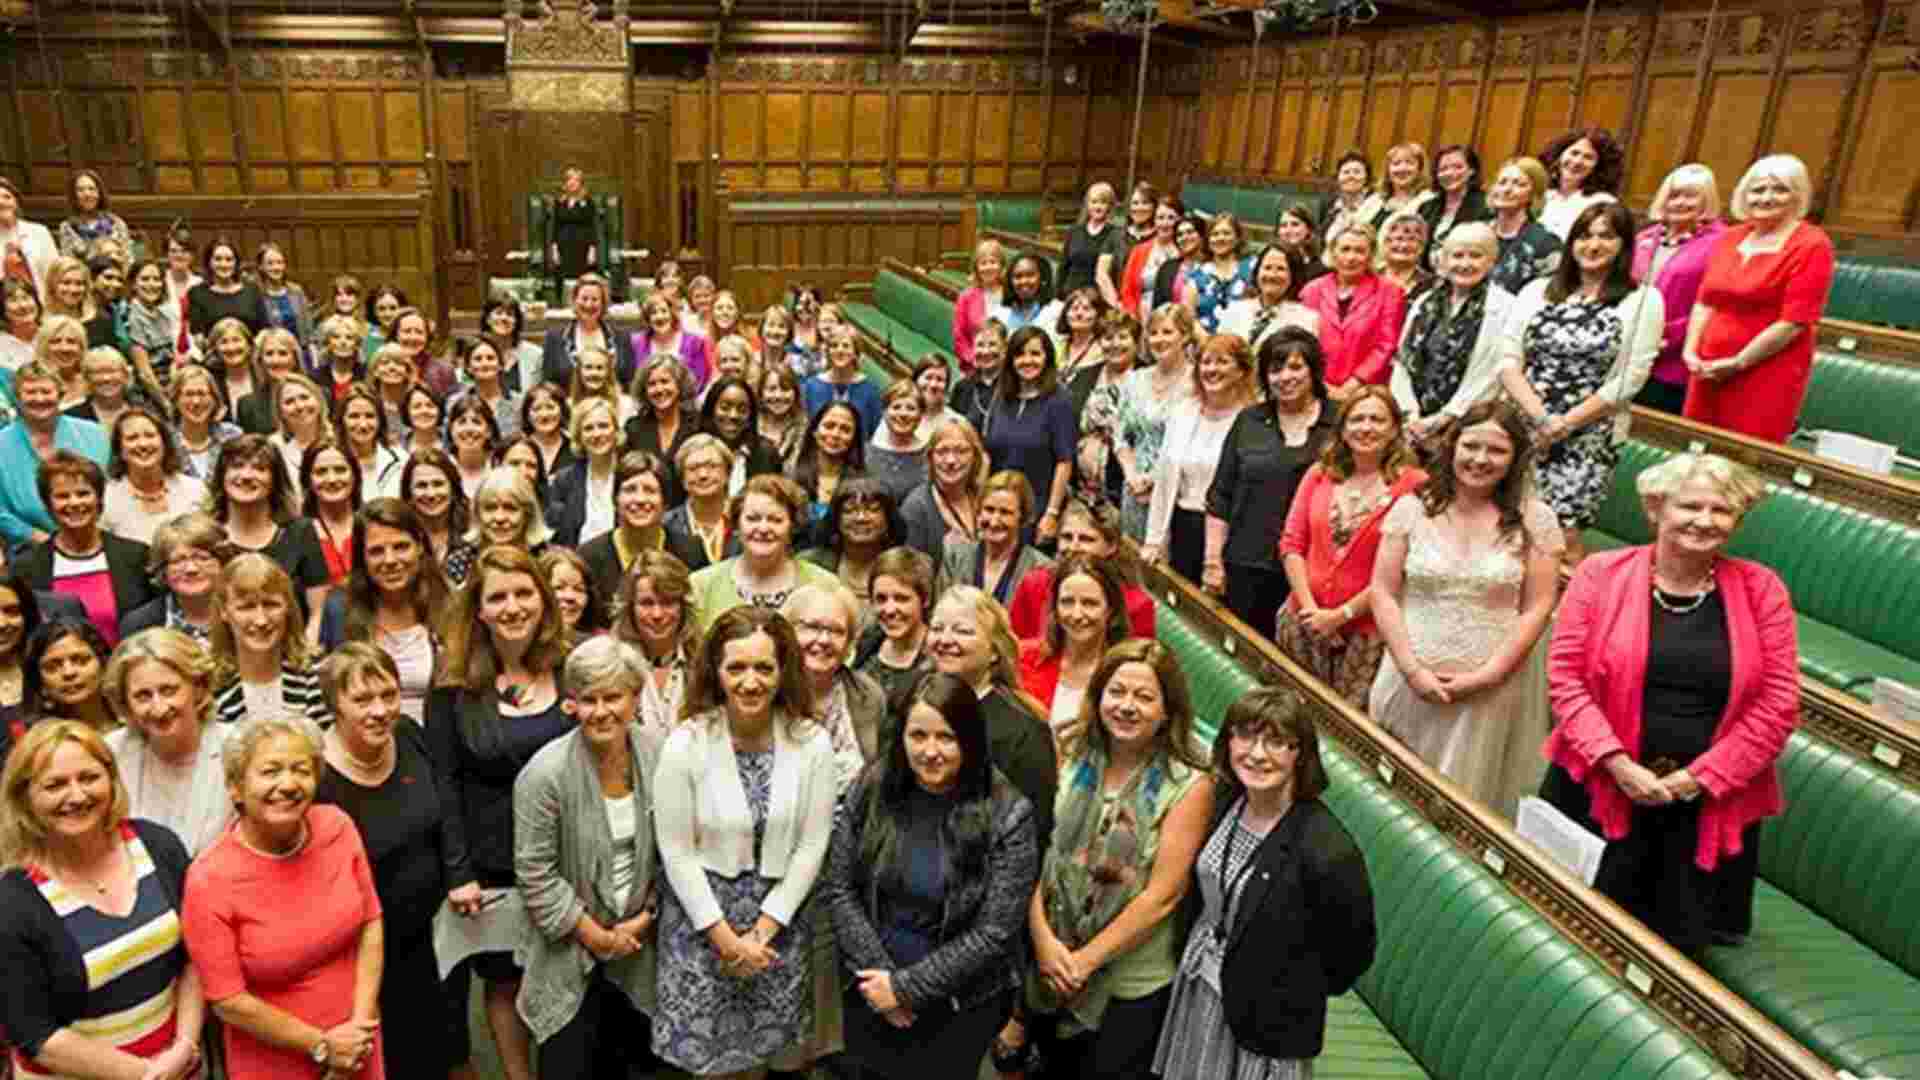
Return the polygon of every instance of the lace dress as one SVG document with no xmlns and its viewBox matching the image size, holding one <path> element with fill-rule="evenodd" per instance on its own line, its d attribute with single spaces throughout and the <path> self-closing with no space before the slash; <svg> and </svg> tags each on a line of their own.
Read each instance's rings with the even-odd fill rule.
<svg viewBox="0 0 1920 1080">
<path fill-rule="evenodd" d="M 1528 323 L 1523 332 L 1524 375 L 1551 414 L 1567 414 L 1600 389 L 1620 351 L 1624 322 L 1613 305 L 1568 300 L 1543 307 Z M 1618 452 L 1613 440 L 1614 426 L 1606 420 L 1595 420 L 1561 440 L 1535 459 L 1535 477 L 1540 495 L 1552 507 L 1564 528 L 1590 527 L 1609 492 Z"/>
<path fill-rule="evenodd" d="M 1419 699 L 1395 663 L 1383 662 L 1372 685 L 1368 706 L 1373 719 L 1477 800 L 1511 817 L 1520 796 L 1537 790 L 1546 766 L 1538 750 L 1551 726 L 1544 681 L 1544 632 L 1527 660 L 1501 685 L 1448 705 Z M 1451 539 L 1443 535 L 1415 494 L 1398 498 L 1382 525 L 1384 534 L 1408 538 L 1401 602 L 1411 646 L 1421 663 L 1437 673 L 1465 672 L 1478 666 L 1497 650 L 1520 617 L 1526 557 L 1518 537 L 1465 558 Z M 1551 508 L 1533 498 L 1523 509 L 1523 528 L 1533 544 L 1557 555 L 1564 544 Z"/>
</svg>

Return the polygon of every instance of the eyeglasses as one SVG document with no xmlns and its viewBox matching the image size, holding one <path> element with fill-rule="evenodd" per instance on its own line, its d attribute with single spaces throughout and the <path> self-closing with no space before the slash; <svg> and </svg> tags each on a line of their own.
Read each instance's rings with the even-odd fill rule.
<svg viewBox="0 0 1920 1080">
<path fill-rule="evenodd" d="M 825 637 L 835 639 L 844 638 L 848 632 L 843 625 L 815 620 L 799 620 L 793 624 L 797 635 L 813 637 Z"/>
<path fill-rule="evenodd" d="M 1298 748 L 1298 741 L 1290 737 L 1270 730 L 1263 729 L 1255 732 L 1232 730 L 1229 735 L 1234 745 L 1249 750 L 1257 748 L 1271 755 L 1277 755 L 1287 750 Z"/>
<path fill-rule="evenodd" d="M 180 570 L 217 564 L 217 558 L 209 553 L 195 550 L 175 553 L 167 560 L 166 567 L 170 570 Z"/>
</svg>

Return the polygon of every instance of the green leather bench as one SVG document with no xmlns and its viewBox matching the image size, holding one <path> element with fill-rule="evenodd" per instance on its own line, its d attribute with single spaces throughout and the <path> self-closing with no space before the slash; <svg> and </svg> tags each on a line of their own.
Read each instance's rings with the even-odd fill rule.
<svg viewBox="0 0 1920 1080">
<path fill-rule="evenodd" d="M 1731 540 L 1728 553 L 1764 563 L 1781 575 L 1791 592 L 1798 618 L 1802 674 L 1866 700 L 1874 677 L 1883 675 L 1920 686 L 1920 621 L 1912 614 L 1920 608 L 1920 529 L 1846 507 L 1801 490 L 1774 484 Z M 1640 472 L 1670 456 L 1669 450 L 1632 439 L 1623 447 L 1611 490 L 1586 538 L 1591 550 L 1653 541 L 1634 486 Z"/>
<path fill-rule="evenodd" d="M 1788 810 L 1762 827 L 1753 935 L 1742 947 L 1708 949 L 1703 965 L 1768 1017 L 1828 1061 L 1859 1076 L 1920 1077 L 1920 922 L 1909 905 L 1920 887 L 1920 794 L 1856 755 L 1796 733 L 1779 761 Z"/>
<path fill-rule="evenodd" d="M 1325 1053 L 1314 1063 L 1316 1077 L 1554 1078 L 1668 1079 L 1729 1075 L 1699 1045 L 1665 1019 L 1374 779 L 1357 761 L 1330 743 L 1321 744 L 1331 782 L 1325 800 L 1365 854 L 1375 894 L 1379 939 L 1375 961 L 1353 992 L 1334 1001 Z M 1258 684 L 1240 665 L 1209 642 L 1176 611 L 1157 601 L 1156 636 L 1178 654 L 1192 691 L 1201 737 L 1210 744 L 1225 707 Z"/>
<path fill-rule="evenodd" d="M 1828 348 L 1817 349 L 1811 379 L 1799 419 L 1800 428 L 1836 430 L 1895 445 L 1905 456 L 1920 457 L 1920 424 L 1915 421 L 1920 412 L 1920 368 Z"/>
<path fill-rule="evenodd" d="M 1247 187 L 1201 181 L 1189 181 L 1181 187 L 1181 199 L 1189 209 L 1211 215 L 1229 211 L 1244 225 L 1272 226 L 1277 223 L 1280 214 L 1286 207 L 1314 197 L 1295 185 L 1281 185 L 1270 187 Z"/>
<path fill-rule="evenodd" d="M 889 345 L 905 366 L 915 365 L 928 356 L 939 356 L 952 367 L 956 363 L 950 348 L 952 333 L 952 303 L 895 271 L 883 269 L 876 275 L 869 301 L 847 301 L 840 304 L 842 309 L 856 326 L 883 344 Z"/>
<path fill-rule="evenodd" d="M 1041 234 L 1044 200 L 1039 198 L 995 198 L 976 200 L 976 224 L 978 228 L 991 228 L 1025 234 Z"/>
<path fill-rule="evenodd" d="M 942 268 L 936 268 L 929 271 L 929 275 L 941 282 L 950 285 L 959 290 L 964 290 L 971 285 L 969 274 L 965 271 Z"/>
<path fill-rule="evenodd" d="M 1920 329 L 1920 268 L 1903 259 L 1883 256 L 1844 255 L 1838 257 L 1825 315 L 1832 318 L 1903 329 Z"/>
</svg>

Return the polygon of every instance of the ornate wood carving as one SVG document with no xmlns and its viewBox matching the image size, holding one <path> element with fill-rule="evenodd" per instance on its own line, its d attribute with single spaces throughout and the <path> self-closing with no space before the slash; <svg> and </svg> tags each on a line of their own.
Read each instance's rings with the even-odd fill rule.
<svg viewBox="0 0 1920 1080">
<path fill-rule="evenodd" d="M 624 0 L 616 0 L 613 20 L 600 22 L 594 0 L 562 0 L 558 9 L 548 0 L 540 0 L 538 18 L 528 21 L 522 14 L 520 0 L 508 0 L 503 15 L 506 28 L 509 95 L 514 107 L 523 111 L 568 110 L 599 112 L 625 112 L 630 102 L 628 27 Z"/>
</svg>

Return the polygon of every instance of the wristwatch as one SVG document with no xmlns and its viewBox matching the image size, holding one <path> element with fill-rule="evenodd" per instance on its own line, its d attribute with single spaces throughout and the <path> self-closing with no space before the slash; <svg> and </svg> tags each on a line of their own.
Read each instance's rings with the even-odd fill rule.
<svg viewBox="0 0 1920 1080">
<path fill-rule="evenodd" d="M 328 1046 L 324 1035 L 310 1050 L 310 1059 L 317 1065 L 324 1066 L 328 1060 Z"/>
</svg>

